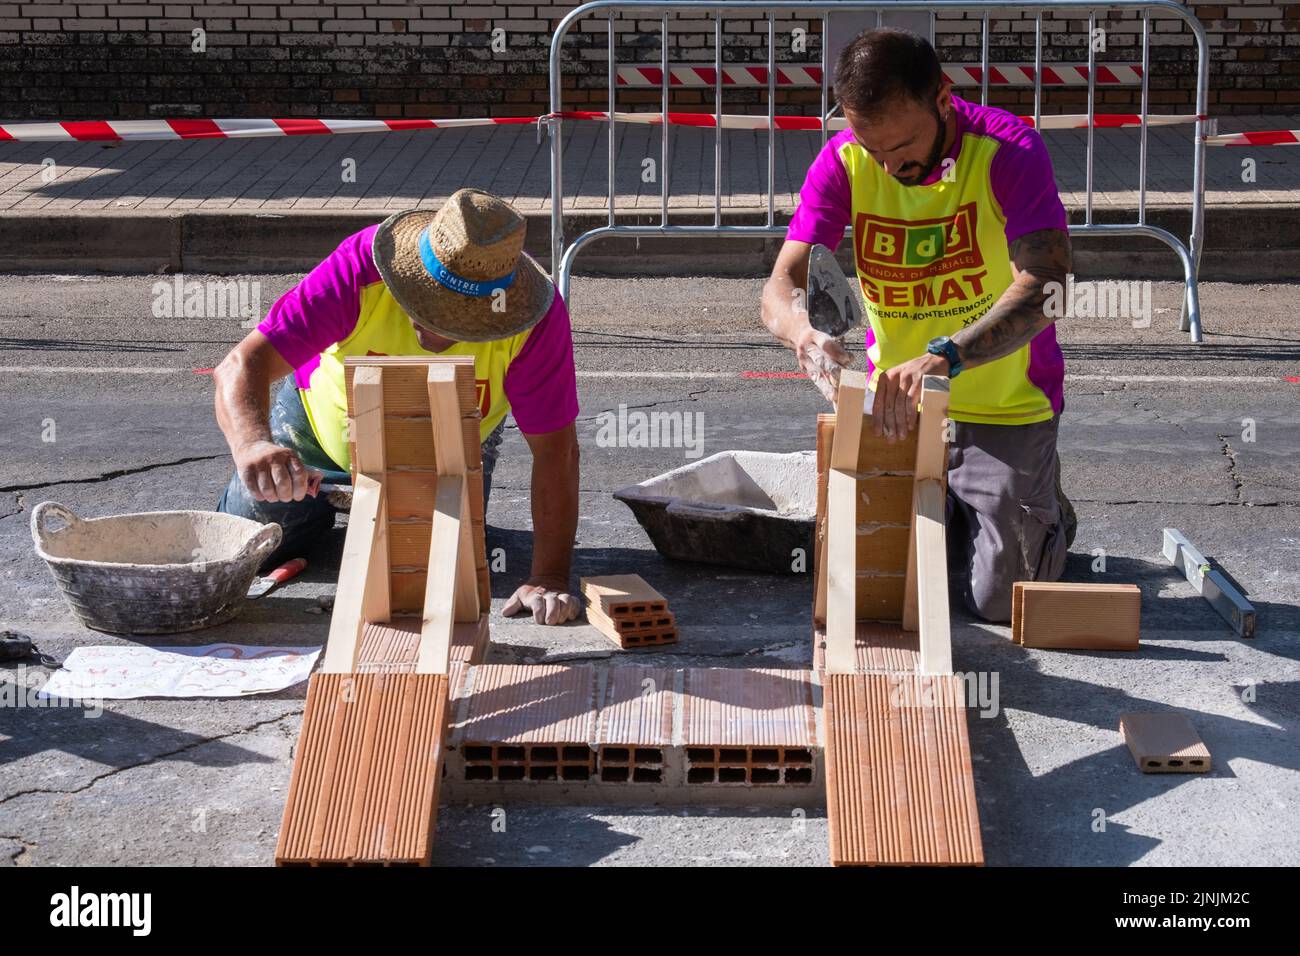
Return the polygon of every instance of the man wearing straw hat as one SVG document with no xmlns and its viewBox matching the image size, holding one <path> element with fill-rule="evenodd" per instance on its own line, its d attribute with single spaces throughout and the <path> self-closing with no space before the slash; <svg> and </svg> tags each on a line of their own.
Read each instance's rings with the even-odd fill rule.
<svg viewBox="0 0 1300 956">
<path fill-rule="evenodd" d="M 216 415 L 235 460 L 235 470 L 217 510 L 282 525 L 285 541 L 265 566 L 292 559 L 333 526 L 336 510 L 327 497 L 308 492 L 315 471 L 327 481 L 349 481 L 344 358 L 359 355 L 473 355 L 480 403 L 485 503 L 508 412 L 512 414 L 532 453 L 531 507 L 534 532 L 531 576 L 509 599 L 501 612 L 509 616 L 527 608 L 537 623 L 560 624 L 576 617 L 581 604 L 569 591 L 569 576 L 578 510 L 578 447 L 574 423 L 578 410 L 571 331 L 566 306 L 543 269 L 523 251 L 526 222 L 507 202 L 484 192 L 462 188 L 437 211 L 410 210 L 353 235 L 274 305 L 265 318 L 214 370 Z M 285 378 L 271 401 L 272 382 Z"/>
</svg>

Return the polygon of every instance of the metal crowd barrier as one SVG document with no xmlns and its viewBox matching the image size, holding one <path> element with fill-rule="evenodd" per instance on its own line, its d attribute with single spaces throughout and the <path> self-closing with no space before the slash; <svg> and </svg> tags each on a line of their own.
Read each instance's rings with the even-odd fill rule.
<svg viewBox="0 0 1300 956">
<path fill-rule="evenodd" d="M 975 13 L 981 17 L 981 103 L 987 106 L 989 81 L 989 19 L 994 14 L 1034 14 L 1034 115 L 1036 128 L 1041 121 L 1043 14 L 1052 13 L 1088 15 L 1087 141 L 1085 163 L 1085 222 L 1068 228 L 1072 236 L 1147 236 L 1167 244 L 1182 261 L 1185 288 L 1180 325 L 1194 343 L 1202 340 L 1197 278 L 1204 241 L 1204 178 L 1208 75 L 1208 51 L 1204 28 L 1190 11 L 1174 0 L 1002 0 L 951 0 L 817 3 L 810 0 L 775 0 L 765 3 L 724 0 L 597 0 L 574 9 L 560 22 L 552 38 L 549 63 L 550 111 L 553 117 L 563 111 L 564 38 L 579 20 L 601 13 L 607 17 L 609 115 L 615 115 L 619 65 L 615 53 L 615 21 L 620 16 L 645 19 L 652 13 L 660 17 L 662 131 L 659 173 L 661 204 L 659 225 L 618 225 L 615 212 L 616 122 L 608 123 L 608 223 L 576 236 L 566 247 L 563 178 L 563 121 L 555 117 L 550 121 L 552 221 L 552 276 L 566 299 L 577 253 L 591 243 L 606 237 L 715 236 L 721 238 L 784 237 L 787 228 L 775 222 L 775 94 L 776 90 L 775 15 L 821 20 L 821 136 L 824 145 L 832 108 L 829 102 L 828 21 L 831 13 L 873 12 L 879 25 L 887 12 L 929 12 L 933 26 L 935 12 Z M 1166 229 L 1147 223 L 1146 200 L 1151 15 L 1154 11 L 1183 19 L 1196 41 L 1197 68 L 1191 228 L 1187 243 Z M 1138 11 L 1142 25 L 1138 208 L 1135 222 L 1098 224 L 1093 221 L 1093 175 L 1095 148 L 1096 57 L 1092 42 L 1099 11 Z M 679 12 L 712 15 L 715 61 L 714 222 L 710 225 L 673 225 L 669 219 L 671 125 L 667 122 L 671 79 L 669 17 Z M 764 225 L 724 225 L 722 221 L 722 169 L 723 23 L 728 16 L 767 20 L 767 211 Z M 710 21 L 696 20 L 703 31 Z"/>
</svg>

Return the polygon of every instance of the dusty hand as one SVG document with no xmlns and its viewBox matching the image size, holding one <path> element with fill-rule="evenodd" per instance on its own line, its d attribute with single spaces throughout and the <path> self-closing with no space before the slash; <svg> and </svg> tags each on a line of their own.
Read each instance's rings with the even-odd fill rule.
<svg viewBox="0 0 1300 956">
<path fill-rule="evenodd" d="M 256 500 L 270 502 L 285 502 L 302 500 L 308 494 L 308 472 L 295 452 L 269 441 L 262 440 L 250 443 L 235 454 L 236 470 L 250 493 Z"/>
<path fill-rule="evenodd" d="M 502 615 L 508 617 L 525 610 L 532 611 L 534 623 L 552 625 L 565 623 L 576 618 L 581 609 L 581 603 L 577 596 L 567 593 L 567 581 L 557 577 L 535 576 L 515 590 L 502 609 Z"/>
<path fill-rule="evenodd" d="M 918 407 L 925 375 L 948 375 L 948 363 L 945 358 L 928 353 L 915 359 L 881 372 L 877 378 L 872 411 L 873 433 L 878 436 L 884 434 L 890 441 L 905 438 L 918 422 Z"/>
<path fill-rule="evenodd" d="M 801 333 L 795 344 L 795 352 L 801 369 L 819 389 L 827 400 L 833 404 L 837 401 L 840 372 L 842 368 L 852 364 L 854 358 L 844 347 L 841 341 L 825 333 L 810 327 Z"/>
</svg>

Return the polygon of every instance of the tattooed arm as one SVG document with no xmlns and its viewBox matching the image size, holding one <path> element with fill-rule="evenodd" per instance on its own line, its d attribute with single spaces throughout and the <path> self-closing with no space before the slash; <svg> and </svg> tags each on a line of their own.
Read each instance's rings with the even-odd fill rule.
<svg viewBox="0 0 1300 956">
<path fill-rule="evenodd" d="M 1064 285 L 1071 267 L 1070 241 L 1066 230 L 1048 229 L 1025 234 L 1010 245 L 1013 282 L 982 318 L 951 336 L 965 368 L 979 366 L 1010 354 L 1022 347 L 1054 320 L 1044 309 L 1053 282 Z M 874 433 L 892 439 L 904 437 L 917 426 L 917 410 L 923 378 L 927 374 L 948 375 L 948 359 L 928 353 L 885 371 L 877 378 L 872 414 Z"/>
<path fill-rule="evenodd" d="M 1047 229 L 1026 234 L 1012 243 L 1010 249 L 1014 281 L 981 319 L 952 336 L 964 367 L 975 367 L 1011 354 L 1028 343 L 1054 320 L 1043 308 L 1053 282 L 1064 285 L 1071 267 L 1071 251 L 1068 233 L 1061 230 Z"/>
</svg>

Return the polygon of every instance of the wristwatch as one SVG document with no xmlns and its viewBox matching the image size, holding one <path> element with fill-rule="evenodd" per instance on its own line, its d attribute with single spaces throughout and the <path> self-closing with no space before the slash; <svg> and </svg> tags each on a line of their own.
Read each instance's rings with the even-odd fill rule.
<svg viewBox="0 0 1300 956">
<path fill-rule="evenodd" d="M 957 347 L 948 336 L 940 336 L 933 339 L 928 343 L 927 352 L 944 357 L 949 362 L 949 378 L 955 378 L 963 368 L 959 355 Z"/>
</svg>

